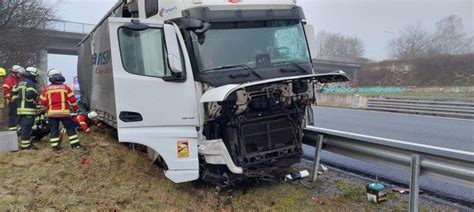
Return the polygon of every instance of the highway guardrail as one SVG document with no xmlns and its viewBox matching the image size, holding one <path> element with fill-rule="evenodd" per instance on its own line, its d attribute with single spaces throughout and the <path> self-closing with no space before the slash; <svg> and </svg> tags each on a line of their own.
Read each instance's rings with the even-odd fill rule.
<svg viewBox="0 0 474 212">
<path fill-rule="evenodd" d="M 315 127 L 307 127 L 304 131 L 304 143 L 308 145 L 316 147 L 315 157 L 313 171 L 313 180 L 317 179 L 317 168 L 319 165 L 320 151 L 323 150 L 353 158 L 369 162 L 403 169 L 411 172 L 410 189 L 410 211 L 418 211 L 419 177 L 423 175 L 434 177 L 446 181 L 456 183 L 469 188 L 474 188 L 474 152 L 470 152 L 414 143 L 406 141 L 397 140 L 365 135 L 354 133 Z"/>
<path fill-rule="evenodd" d="M 415 98 L 387 97 L 381 98 L 368 98 L 367 103 L 366 109 L 371 110 L 393 112 L 419 114 L 428 115 L 443 116 L 465 118 L 474 118 L 474 100 L 469 101 L 465 101 L 453 99 L 437 99 Z"/>
</svg>

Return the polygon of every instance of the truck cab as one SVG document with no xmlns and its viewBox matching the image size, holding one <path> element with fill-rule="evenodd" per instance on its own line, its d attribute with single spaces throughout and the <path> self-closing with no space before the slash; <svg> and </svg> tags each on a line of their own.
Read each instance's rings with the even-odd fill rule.
<svg viewBox="0 0 474 212">
<path fill-rule="evenodd" d="M 344 73 L 315 74 L 312 63 L 311 46 L 314 42 L 312 27 L 306 22 L 302 8 L 297 6 L 294 0 L 180 0 L 129 0 L 118 3 L 79 46 L 78 74 L 84 102 L 88 108 L 99 111 L 103 120 L 117 129 L 120 142 L 135 143 L 147 146 L 151 160 L 165 164 L 165 175 L 175 182 L 185 182 L 201 178 L 217 184 L 228 185 L 249 178 L 277 179 L 278 171 L 298 162 L 302 155 L 303 129 L 312 118 L 311 105 L 315 100 L 315 87 L 318 83 L 345 82 L 350 78 Z"/>
</svg>

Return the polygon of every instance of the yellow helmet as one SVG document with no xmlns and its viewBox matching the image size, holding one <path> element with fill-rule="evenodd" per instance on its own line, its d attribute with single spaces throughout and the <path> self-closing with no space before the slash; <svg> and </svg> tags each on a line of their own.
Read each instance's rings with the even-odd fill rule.
<svg viewBox="0 0 474 212">
<path fill-rule="evenodd" d="M 4 68 L 0 67 L 0 77 L 2 77 L 6 76 L 6 70 Z"/>
</svg>

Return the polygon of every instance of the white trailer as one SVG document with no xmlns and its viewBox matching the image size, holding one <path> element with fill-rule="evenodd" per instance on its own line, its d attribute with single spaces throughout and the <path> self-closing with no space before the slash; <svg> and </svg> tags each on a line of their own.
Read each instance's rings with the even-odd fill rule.
<svg viewBox="0 0 474 212">
<path fill-rule="evenodd" d="M 98 111 L 102 120 L 117 129 L 119 141 L 147 146 L 153 162 L 159 161 L 166 166 L 166 177 L 177 183 L 195 180 L 200 177 L 213 183 L 228 184 L 247 178 L 271 178 L 277 176 L 279 170 L 298 162 L 302 154 L 302 130 L 306 125 L 305 118 L 312 119 L 310 104 L 315 101 L 315 84 L 348 81 L 348 76 L 343 73 L 313 74 L 311 47 L 314 43 L 312 26 L 305 22 L 303 10 L 292 0 L 128 0 L 117 4 L 79 45 L 78 74 L 83 104 L 90 109 Z"/>
</svg>

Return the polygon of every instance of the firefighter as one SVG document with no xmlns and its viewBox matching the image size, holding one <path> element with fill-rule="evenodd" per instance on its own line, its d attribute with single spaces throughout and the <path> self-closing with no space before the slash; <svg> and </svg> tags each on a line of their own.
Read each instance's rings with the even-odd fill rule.
<svg viewBox="0 0 474 212">
<path fill-rule="evenodd" d="M 6 70 L 4 68 L 0 67 L 0 77 L 2 77 L 6 76 Z"/>
<path fill-rule="evenodd" d="M 94 111 L 91 111 L 87 113 L 83 113 L 79 114 L 75 117 L 75 121 L 79 128 L 86 133 L 90 133 L 91 131 L 90 126 L 94 125 L 98 127 L 98 128 L 102 128 L 103 127 L 101 123 L 97 119 L 98 114 Z"/>
<path fill-rule="evenodd" d="M 42 90 L 40 98 L 40 102 L 45 108 L 46 115 L 47 115 L 50 127 L 50 141 L 53 151 L 60 151 L 62 148 L 60 144 L 60 133 L 59 124 L 62 123 L 66 130 L 71 148 L 76 149 L 82 148 L 76 130 L 76 126 L 71 116 L 70 106 L 75 113 L 78 109 L 78 105 L 74 93 L 70 87 L 64 83 L 65 79 L 61 72 L 55 69 L 48 70 L 48 77 L 51 84 Z"/>
<path fill-rule="evenodd" d="M 38 93 L 35 88 L 35 84 L 37 83 L 38 70 L 33 67 L 28 67 L 25 71 L 21 72 L 22 80 L 18 84 L 12 91 L 13 96 L 12 99 L 13 103 L 16 107 L 16 111 L 21 129 L 20 130 L 21 139 L 20 146 L 21 149 L 37 149 L 31 142 L 31 137 L 32 127 L 34 126 L 35 118 L 37 111 L 37 107 L 36 100 L 37 102 Z"/>
<path fill-rule="evenodd" d="M 18 65 L 14 65 L 10 74 L 5 78 L 2 86 L 3 90 L 4 97 L 7 104 L 8 110 L 8 123 L 9 131 L 17 131 L 18 118 L 17 116 L 16 107 L 13 103 L 12 98 L 12 90 L 16 87 L 19 82 L 21 77 L 21 73 L 25 71 L 26 70 L 22 67 Z"/>
<path fill-rule="evenodd" d="M 36 117 L 35 120 L 34 124 L 32 128 L 32 134 L 33 140 L 39 141 L 50 133 L 49 123 L 47 118 L 45 112 L 40 109 L 42 108 L 38 108 L 39 112 Z"/>
</svg>

